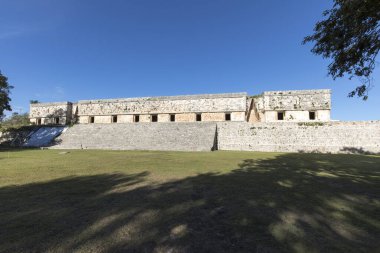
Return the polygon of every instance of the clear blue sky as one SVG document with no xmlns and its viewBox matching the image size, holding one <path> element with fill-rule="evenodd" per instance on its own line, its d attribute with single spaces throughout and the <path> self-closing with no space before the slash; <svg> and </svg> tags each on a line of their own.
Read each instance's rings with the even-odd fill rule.
<svg viewBox="0 0 380 253">
<path fill-rule="evenodd" d="M 316 21 L 321 19 L 321 13 L 331 5 L 332 1 L 310 0 L 149 0 L 66 0 L 62 1 L 48 0 L 0 0 L 1 7 L 0 24 L 0 69 L 15 88 L 12 93 L 12 105 L 15 111 L 27 112 L 30 98 L 44 102 L 104 98 L 235 92 L 246 91 L 251 95 L 273 90 L 330 88 L 333 92 L 332 118 L 342 120 L 361 120 L 380 119 L 380 78 L 375 79 L 376 87 L 372 90 L 368 101 L 347 98 L 347 93 L 359 83 L 345 79 L 334 81 L 327 74 L 328 61 L 310 53 L 311 45 L 303 46 L 301 42 L 303 37 L 311 33 Z"/>
</svg>

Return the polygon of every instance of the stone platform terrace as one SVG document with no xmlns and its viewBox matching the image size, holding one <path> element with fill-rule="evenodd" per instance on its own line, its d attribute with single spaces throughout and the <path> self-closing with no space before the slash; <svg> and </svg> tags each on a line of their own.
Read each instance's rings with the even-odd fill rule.
<svg viewBox="0 0 380 253">
<path fill-rule="evenodd" d="M 67 129 L 61 136 L 56 139 L 57 145 L 50 147 L 60 149 L 99 149 L 122 150 L 154 150 L 177 151 L 210 151 L 214 149 L 216 134 L 216 123 L 159 123 L 153 124 L 149 123 L 123 124 L 81 124 L 75 125 Z"/>
</svg>

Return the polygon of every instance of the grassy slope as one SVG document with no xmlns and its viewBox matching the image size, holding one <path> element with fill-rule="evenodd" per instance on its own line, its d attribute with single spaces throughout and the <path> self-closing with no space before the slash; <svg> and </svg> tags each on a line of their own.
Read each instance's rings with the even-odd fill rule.
<svg viewBox="0 0 380 253">
<path fill-rule="evenodd" d="M 168 252 L 288 252 L 377 252 L 380 248 L 378 238 L 380 234 L 380 156 L 297 154 L 239 152 L 188 153 L 182 152 L 81 151 L 71 151 L 67 155 L 55 150 L 25 150 L 21 151 L 0 152 L 0 252 L 70 252 L 74 251 L 87 252 Z"/>
</svg>

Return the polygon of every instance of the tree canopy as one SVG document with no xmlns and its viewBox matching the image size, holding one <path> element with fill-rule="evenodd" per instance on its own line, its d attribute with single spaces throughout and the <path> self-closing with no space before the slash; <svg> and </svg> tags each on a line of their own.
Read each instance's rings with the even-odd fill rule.
<svg viewBox="0 0 380 253">
<path fill-rule="evenodd" d="M 4 115 L 4 111 L 10 111 L 12 110 L 10 104 L 11 98 L 9 97 L 10 93 L 10 90 L 14 87 L 8 84 L 8 78 L 2 74 L 0 70 L 0 120 L 4 118 L 5 114 Z"/>
<path fill-rule="evenodd" d="M 29 114 L 27 113 L 20 114 L 16 113 L 13 113 L 12 116 L 5 118 L 0 124 L 0 131 L 3 131 L 9 129 L 15 129 L 30 125 L 29 116 Z"/>
<path fill-rule="evenodd" d="M 346 75 L 350 78 L 357 76 L 361 84 L 349 93 L 349 97 L 359 96 L 365 100 L 368 98 L 368 92 L 371 86 L 372 76 L 376 63 L 376 57 L 379 53 L 380 45 L 380 0 L 334 0 L 334 4 L 332 8 L 322 13 L 326 19 L 316 23 L 314 30 L 314 34 L 305 37 L 303 43 L 314 42 L 314 46 L 311 51 L 315 54 L 323 56 L 325 58 L 331 58 L 332 60 L 328 67 L 328 74 L 335 79 Z"/>
</svg>

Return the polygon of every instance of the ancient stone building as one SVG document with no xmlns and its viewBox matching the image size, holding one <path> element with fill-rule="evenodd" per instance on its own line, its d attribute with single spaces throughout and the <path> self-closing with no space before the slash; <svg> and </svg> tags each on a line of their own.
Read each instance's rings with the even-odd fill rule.
<svg viewBox="0 0 380 253">
<path fill-rule="evenodd" d="M 128 123 L 151 122 L 218 122 L 227 121 L 244 122 L 244 121 L 253 123 L 258 122 L 309 121 L 330 121 L 331 97 L 331 90 L 301 90 L 299 91 L 282 91 L 268 92 L 255 96 L 249 96 L 245 93 L 238 93 L 156 97 L 112 99 L 90 100 L 81 100 L 75 103 L 68 102 L 56 103 L 39 103 L 30 105 L 30 119 L 32 124 L 41 125 L 62 125 L 76 123 L 82 124 L 101 123 Z"/>
<path fill-rule="evenodd" d="M 33 132 L 28 134 L 24 146 L 42 146 L 60 149 L 102 149 L 125 150 L 159 150 L 192 151 L 231 150 L 286 152 L 361 153 L 380 153 L 380 121 L 351 121 L 343 122 L 330 120 L 331 100 L 331 90 L 299 90 L 295 91 L 279 91 L 265 92 L 260 95 L 250 96 L 244 93 L 157 97 L 96 100 L 82 100 L 75 103 L 68 102 L 58 103 L 42 103 L 30 105 L 30 119 L 32 124 L 43 125 L 34 128 Z M 66 127 L 67 123 L 74 126 Z"/>
</svg>

